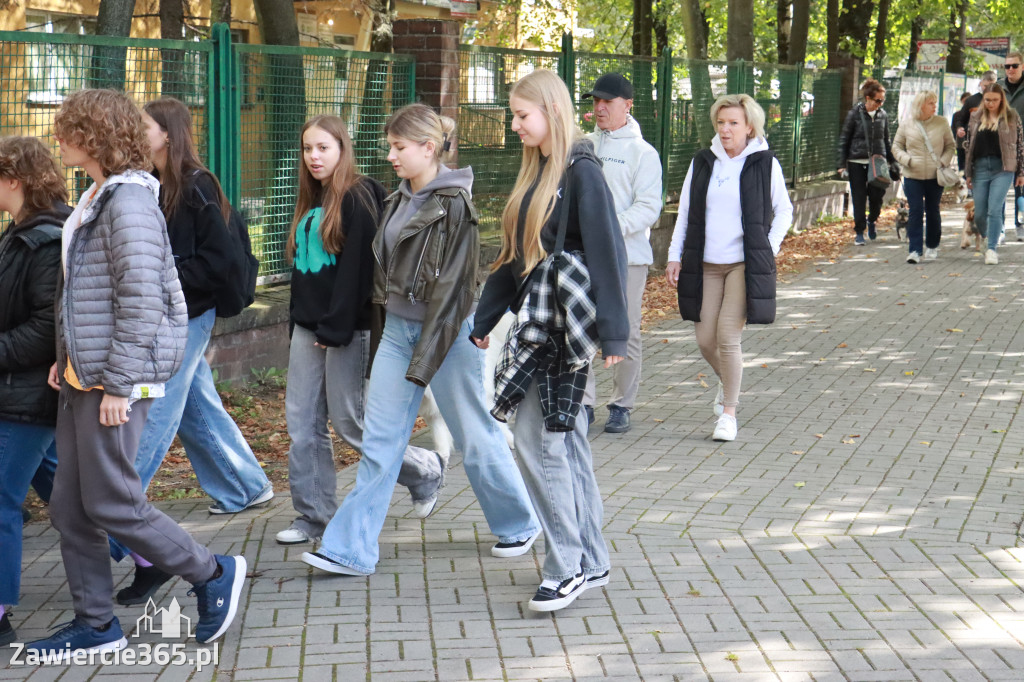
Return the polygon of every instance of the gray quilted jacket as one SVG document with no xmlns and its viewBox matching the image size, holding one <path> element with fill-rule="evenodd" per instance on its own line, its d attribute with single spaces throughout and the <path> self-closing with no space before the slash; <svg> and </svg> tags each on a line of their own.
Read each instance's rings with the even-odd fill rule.
<svg viewBox="0 0 1024 682">
<path fill-rule="evenodd" d="M 180 366 L 184 354 L 187 332 L 187 312 L 158 199 L 159 182 L 149 174 L 138 170 L 109 177 L 82 215 L 81 225 L 71 233 L 71 224 L 64 225 L 71 237 L 67 250 L 62 293 L 57 302 L 57 356 L 59 365 L 69 358 L 82 387 L 100 386 L 111 395 L 128 397 L 137 384 L 158 384 L 166 382 Z"/>
</svg>

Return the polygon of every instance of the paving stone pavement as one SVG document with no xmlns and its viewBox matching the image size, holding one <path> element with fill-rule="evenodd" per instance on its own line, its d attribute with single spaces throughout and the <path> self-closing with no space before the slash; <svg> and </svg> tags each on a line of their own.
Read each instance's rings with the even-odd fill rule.
<svg viewBox="0 0 1024 682">
<path fill-rule="evenodd" d="M 746 330 L 739 440 L 728 445 L 711 442 L 713 384 L 695 346 L 692 324 L 669 319 L 646 335 L 644 382 L 630 433 L 614 436 L 592 429 L 595 465 L 605 499 L 605 532 L 612 551 L 612 581 L 556 615 L 533 614 L 525 606 L 538 583 L 541 543 L 527 556 L 503 561 L 490 556 L 491 537 L 461 467 L 453 469 L 439 509 L 425 523 L 413 517 L 407 496 L 397 494 L 382 537 L 379 571 L 368 579 L 313 575 L 297 560 L 304 547 L 281 548 L 273 537 L 291 518 L 289 499 L 280 495 L 268 509 L 231 518 L 208 516 L 205 501 L 160 504 L 218 552 L 244 552 L 254 572 L 237 622 L 220 645 L 218 666 L 198 672 L 187 666 L 3 667 L 0 680 L 80 680 L 120 675 L 139 680 L 585 680 L 1023 680 L 1024 671 L 1024 548 L 1018 534 L 1024 504 L 1023 430 L 1017 420 L 1024 384 L 1022 323 L 1024 244 L 1007 243 L 998 267 L 985 267 L 977 254 L 955 247 L 962 211 L 946 210 L 945 237 L 938 261 L 905 265 L 906 246 L 888 233 L 835 264 L 816 263 L 780 284 L 778 322 Z M 72 616 L 55 531 L 36 523 L 27 527 L 22 604 L 14 612 L 20 635 L 33 638 Z M 196 614 L 185 584 L 175 580 L 159 593 L 163 606 L 176 596 L 188 616 Z M 141 608 L 117 608 L 123 624 L 135 624 Z M 352 468 L 339 476 L 343 492 L 355 477 Z M 157 635 L 144 634 L 131 643 L 162 643 Z M 128 579 L 128 568 L 117 568 L 119 582 Z"/>
</svg>

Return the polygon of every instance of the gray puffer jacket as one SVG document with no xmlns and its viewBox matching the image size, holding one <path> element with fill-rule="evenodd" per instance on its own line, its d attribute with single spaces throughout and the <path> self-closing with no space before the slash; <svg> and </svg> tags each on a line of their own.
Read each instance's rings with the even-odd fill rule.
<svg viewBox="0 0 1024 682">
<path fill-rule="evenodd" d="M 65 225 L 66 234 L 72 235 L 66 253 L 63 287 L 57 303 L 57 355 L 59 367 L 68 357 L 82 387 L 102 386 L 104 391 L 119 397 L 130 396 L 135 385 L 164 383 L 176 372 L 183 359 L 187 334 L 187 312 L 158 199 L 159 182 L 149 174 L 139 170 L 109 177 L 82 215 L 81 226 L 76 229 L 69 223 L 77 218 L 73 215 Z"/>
</svg>

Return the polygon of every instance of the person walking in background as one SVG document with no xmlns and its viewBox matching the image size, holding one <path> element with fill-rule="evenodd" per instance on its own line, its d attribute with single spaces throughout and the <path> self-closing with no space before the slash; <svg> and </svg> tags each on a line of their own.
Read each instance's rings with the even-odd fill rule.
<svg viewBox="0 0 1024 682">
<path fill-rule="evenodd" d="M 215 501 L 209 508 L 210 514 L 230 514 L 267 504 L 275 493 L 260 464 L 221 401 L 205 354 L 216 318 L 216 299 L 218 291 L 227 285 L 233 246 L 228 230 L 230 206 L 216 177 L 200 162 L 192 135 L 192 118 L 186 105 L 173 97 L 163 97 L 146 104 L 142 115 L 156 176 L 160 182 L 160 203 L 188 314 L 188 334 L 182 366 L 164 385 L 164 398 L 153 403 L 146 418 L 134 464 L 144 491 L 155 476 L 175 437 L 179 437 L 201 488 Z M 117 562 L 130 553 L 135 563 L 133 583 L 116 594 L 119 605 L 143 604 L 172 576 L 112 537 L 111 554 Z"/>
<path fill-rule="evenodd" d="M 57 415 L 57 394 L 46 385 L 48 370 L 55 360 L 54 305 L 60 262 L 61 226 L 70 214 L 64 177 L 48 148 L 36 137 L 1 137 L 0 142 L 0 210 L 13 217 L 0 239 L 0 321 L 0 370 L 6 379 L 0 383 L 0 647 L 16 640 L 16 634 L 4 605 L 16 605 L 19 600 L 22 552 L 22 504 L 35 474 L 47 452 L 55 455 L 54 427 Z"/>
<path fill-rule="evenodd" d="M 584 94 L 584 98 L 593 97 L 597 130 L 587 135 L 594 146 L 596 155 L 603 163 L 603 173 L 613 197 L 618 221 L 626 247 L 627 257 L 626 299 L 630 326 L 629 342 L 625 359 L 613 367 L 613 389 L 608 405 L 609 415 L 603 431 L 611 433 L 624 433 L 630 429 L 630 414 L 634 407 L 640 383 L 642 364 L 642 345 L 640 329 L 642 301 L 649 267 L 654 262 L 650 240 L 651 227 L 658 221 L 662 206 L 662 165 L 657 150 L 643 139 L 639 125 L 630 113 L 633 105 L 633 87 L 627 79 L 618 73 L 609 73 L 598 78 L 590 92 Z M 593 419 L 593 407 L 596 401 L 596 385 L 595 368 L 591 366 L 583 402 L 590 423 Z"/>
<path fill-rule="evenodd" d="M 695 321 L 697 344 L 719 380 L 713 411 L 719 417 L 712 436 L 715 441 L 734 441 L 738 430 L 736 416 L 742 378 L 741 334 L 745 323 L 766 324 L 774 322 L 776 310 L 776 258 L 792 221 L 793 209 L 779 162 L 770 151 L 764 133 L 765 112 L 748 94 L 721 96 L 712 107 L 711 118 L 717 132 L 710 149 L 700 151 L 692 161 L 681 191 L 679 213 L 668 254 L 667 281 L 677 288 L 680 313 L 685 320 Z"/>
<path fill-rule="evenodd" d="M 978 92 L 972 94 L 963 102 L 960 111 L 955 116 L 960 124 L 954 129 L 954 134 L 958 140 L 966 140 L 967 130 L 968 124 L 971 114 L 981 106 L 982 102 L 982 94 L 987 87 L 997 81 L 997 75 L 995 71 L 989 70 L 983 73 L 980 78 L 978 88 Z M 961 171 L 966 167 L 966 163 L 961 167 Z"/>
<path fill-rule="evenodd" d="M 923 255 L 926 260 L 936 260 L 941 237 L 940 201 L 944 188 L 937 180 L 938 163 L 946 167 L 951 161 L 956 147 L 950 127 L 942 117 L 937 116 L 937 94 L 925 90 L 914 97 L 905 122 L 899 128 L 893 142 L 893 154 L 901 165 L 909 213 L 907 226 L 908 248 L 907 263 L 918 263 Z M 923 234 L 925 217 L 927 221 L 927 233 Z"/>
<path fill-rule="evenodd" d="M 956 143 L 957 165 L 958 170 L 962 176 L 964 172 L 965 164 L 965 151 L 963 147 L 963 138 L 957 138 L 956 136 L 958 129 L 965 127 L 969 116 L 965 117 L 962 108 L 965 101 L 970 97 L 969 93 L 964 92 L 960 96 L 961 109 L 954 113 L 951 120 L 950 127 Z"/>
<path fill-rule="evenodd" d="M 304 563 L 330 573 L 358 576 L 372 574 L 379 559 L 379 538 L 425 389 L 429 384 L 440 411 L 463 458 L 466 473 L 492 533 L 499 537 L 490 554 L 496 557 L 513 557 L 527 553 L 540 532 L 530 499 L 507 442 L 484 404 L 484 355 L 469 341 L 480 248 L 476 212 L 471 202 L 472 172 L 470 168 L 453 170 L 442 164 L 453 143 L 455 122 L 423 104 L 411 104 L 391 114 L 384 130 L 390 150 L 387 158 L 402 181 L 397 192 L 388 197 L 372 247 L 374 265 L 373 302 L 385 306 L 387 317 L 380 344 L 374 357 L 367 393 L 362 453 L 354 486 L 326 527 L 319 550 L 302 554 Z"/>
<path fill-rule="evenodd" d="M 985 253 L 985 265 L 998 265 L 997 249 L 1002 230 L 1005 198 L 1011 186 L 1024 187 L 1024 133 L 1020 116 L 1009 106 L 1005 92 L 1000 85 L 993 83 L 985 88 L 981 107 L 971 115 L 968 128 L 966 161 L 968 185 L 974 189 L 975 211 L 975 226 L 979 233 L 987 238 L 988 247 Z"/>
<path fill-rule="evenodd" d="M 839 173 L 848 177 L 855 224 L 855 244 L 865 245 L 865 230 L 870 241 L 876 239 L 876 223 L 880 213 L 886 189 L 869 182 L 868 162 L 871 156 L 877 154 L 884 156 L 889 164 L 890 176 L 895 180 L 898 175 L 891 146 L 887 114 L 882 108 L 886 92 L 883 86 L 875 79 L 867 79 L 861 87 L 863 101 L 856 103 L 847 115 L 840 136 L 837 152 Z"/>
<path fill-rule="evenodd" d="M 1005 89 L 1009 104 L 1016 112 L 1020 118 L 1024 120 L 1024 62 L 1021 51 L 1013 51 L 1008 54 L 1004 62 L 1005 76 L 997 82 Z M 1024 188 L 1015 184 L 1014 218 L 1017 241 L 1024 241 Z"/>
<path fill-rule="evenodd" d="M 288 458 L 292 504 L 299 517 L 275 536 L 278 543 L 288 545 L 317 541 L 338 509 L 334 447 L 328 427 L 329 418 L 336 434 L 358 452 L 362 452 L 367 373 L 371 352 L 373 258 L 372 245 L 385 194 L 380 183 L 357 172 L 354 150 L 344 121 L 337 116 L 319 115 L 307 121 L 300 132 L 299 192 L 286 251 L 292 263 L 290 314 L 292 325 L 286 405 L 287 426 L 291 442 Z M 437 453 L 407 445 L 399 481 L 410 486 L 416 515 L 423 518 L 434 509 L 446 466 Z"/>
<path fill-rule="evenodd" d="M 160 184 L 146 169 L 151 167 L 149 144 L 139 108 L 122 92 L 86 89 L 66 95 L 53 123 L 65 166 L 82 168 L 93 181 L 64 225 L 62 237 L 63 288 L 57 302 L 57 362 L 49 369 L 48 384 L 60 392 L 56 434 L 59 463 L 50 504 L 52 523 L 60 534 L 61 551 L 76 617 L 47 638 L 26 645 L 27 652 L 67 657 L 78 651 L 109 651 L 128 644 L 113 610 L 113 582 L 107 534 L 114 535 L 166 572 L 186 578 L 198 600 L 199 620 L 194 634 L 200 643 L 220 638 L 234 619 L 246 573 L 245 557 L 215 555 L 147 501 L 133 464 L 151 402 L 164 394 L 164 386 L 182 363 L 188 330 L 186 307 L 159 203 Z"/>
<path fill-rule="evenodd" d="M 628 351 L 629 323 L 625 298 L 627 253 L 616 215 L 616 206 L 590 141 L 583 138 L 576 122 L 575 109 L 566 85 L 551 71 L 538 69 L 514 84 L 510 92 L 511 125 L 524 144 L 522 166 L 502 216 L 502 247 L 483 290 L 472 335 L 478 347 L 489 347 L 488 335 L 508 308 L 517 313 L 519 331 L 505 343 L 507 389 L 495 404 L 505 414 L 517 409 L 513 433 L 520 465 L 544 531 L 546 548 L 541 583 L 527 607 L 545 612 L 568 607 L 584 590 L 609 584 L 610 557 L 602 532 L 603 503 L 593 468 L 585 415 L 580 409 L 589 363 L 600 345 L 606 369 L 620 362 Z M 531 343 L 535 329 L 547 329 L 545 343 Z M 564 317 L 568 321 L 543 328 L 542 321 Z"/>
</svg>

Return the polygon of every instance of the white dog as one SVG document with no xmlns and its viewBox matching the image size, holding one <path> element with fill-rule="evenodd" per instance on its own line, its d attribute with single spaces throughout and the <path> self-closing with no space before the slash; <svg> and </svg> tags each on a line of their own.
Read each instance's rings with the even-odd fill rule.
<svg viewBox="0 0 1024 682">
<path fill-rule="evenodd" d="M 450 457 L 455 450 L 453 438 L 441 415 L 429 386 L 425 392 L 419 411 L 419 416 L 423 417 L 429 426 L 434 444 L 434 449 L 438 452 L 447 468 Z M 492 342 L 485 352 L 484 381 L 484 389 L 485 405 L 489 408 L 493 406 L 495 389 L 494 384 L 495 370 L 500 359 L 505 339 L 509 329 L 515 320 L 515 316 L 507 312 L 501 319 L 490 335 Z M 507 424 L 498 422 L 499 427 L 504 434 L 510 448 L 514 448 L 514 438 Z"/>
</svg>

